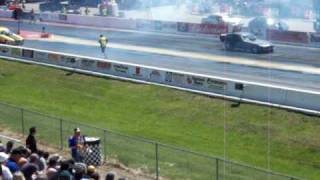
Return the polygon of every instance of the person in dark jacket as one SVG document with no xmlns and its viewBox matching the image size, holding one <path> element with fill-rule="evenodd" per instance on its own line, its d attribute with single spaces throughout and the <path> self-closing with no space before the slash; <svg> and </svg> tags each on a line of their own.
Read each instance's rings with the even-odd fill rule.
<svg viewBox="0 0 320 180">
<path fill-rule="evenodd" d="M 36 131 L 36 127 L 31 127 L 29 130 L 29 134 L 26 140 L 26 146 L 29 150 L 30 148 L 31 153 L 37 153 L 37 143 L 35 137 Z"/>
</svg>

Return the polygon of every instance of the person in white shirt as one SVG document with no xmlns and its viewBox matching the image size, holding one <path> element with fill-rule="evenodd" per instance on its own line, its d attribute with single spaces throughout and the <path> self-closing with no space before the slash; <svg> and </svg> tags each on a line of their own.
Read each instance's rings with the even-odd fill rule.
<svg viewBox="0 0 320 180">
<path fill-rule="evenodd" d="M 0 180 L 2 177 L 2 180 L 12 180 L 13 178 L 13 176 L 9 169 L 9 168 L 2 164 L 8 159 L 9 155 L 3 152 L 0 152 L 0 178 L 1 176 Z"/>
</svg>

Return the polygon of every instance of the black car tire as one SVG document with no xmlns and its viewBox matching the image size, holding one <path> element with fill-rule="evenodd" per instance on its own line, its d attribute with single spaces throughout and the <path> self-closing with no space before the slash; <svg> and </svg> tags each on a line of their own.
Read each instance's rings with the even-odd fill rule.
<svg viewBox="0 0 320 180">
<path fill-rule="evenodd" d="M 231 44 L 229 43 L 224 43 L 224 46 L 225 50 L 229 51 L 232 50 Z"/>
<path fill-rule="evenodd" d="M 253 47 L 252 46 L 251 51 L 253 54 L 258 54 L 259 52 L 259 51 L 258 47 Z"/>
</svg>

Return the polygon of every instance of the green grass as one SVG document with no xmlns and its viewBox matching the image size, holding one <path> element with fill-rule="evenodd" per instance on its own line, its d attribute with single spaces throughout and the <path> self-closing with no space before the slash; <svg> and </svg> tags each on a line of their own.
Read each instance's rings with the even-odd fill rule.
<svg viewBox="0 0 320 180">
<path fill-rule="evenodd" d="M 320 118 L 268 107 L 249 104 L 242 104 L 238 107 L 232 107 L 233 102 L 151 85 L 145 85 L 107 79 L 78 74 L 68 75 L 68 72 L 40 66 L 10 62 L 0 60 L 0 101 L 24 107 L 24 108 L 75 120 L 95 126 L 120 132 L 126 134 L 145 138 L 207 154 L 245 163 L 283 173 L 309 179 L 320 179 Z M 127 157 L 122 160 L 129 161 Z"/>
</svg>

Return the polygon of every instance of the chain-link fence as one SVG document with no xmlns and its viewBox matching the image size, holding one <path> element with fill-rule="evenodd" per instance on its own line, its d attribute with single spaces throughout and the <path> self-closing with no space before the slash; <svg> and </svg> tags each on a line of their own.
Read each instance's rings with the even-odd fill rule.
<svg viewBox="0 0 320 180">
<path fill-rule="evenodd" d="M 25 135 L 30 127 L 37 126 L 37 135 L 39 139 L 46 142 L 52 146 L 62 149 L 68 148 L 67 140 L 75 127 L 79 127 L 83 133 L 95 137 L 99 137 L 101 141 L 101 149 L 103 160 L 116 159 L 125 165 L 131 168 L 138 168 L 151 175 L 158 180 L 160 176 L 172 179 L 183 179 L 216 180 L 229 179 L 246 180 L 257 179 L 262 180 L 266 179 L 271 180 L 296 180 L 297 178 L 288 176 L 257 168 L 209 156 L 156 142 L 125 135 L 104 129 L 98 128 L 73 121 L 69 121 L 56 117 L 50 116 L 40 113 L 27 110 L 22 108 L 0 103 L 0 125 L 11 130 Z"/>
</svg>

